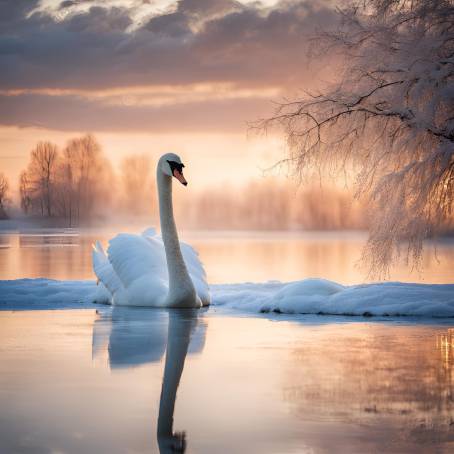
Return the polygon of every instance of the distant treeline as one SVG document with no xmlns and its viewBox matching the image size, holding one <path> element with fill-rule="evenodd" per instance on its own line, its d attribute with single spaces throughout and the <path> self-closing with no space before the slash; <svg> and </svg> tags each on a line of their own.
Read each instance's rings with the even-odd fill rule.
<svg viewBox="0 0 454 454">
<path fill-rule="evenodd" d="M 87 220 L 95 216 L 99 207 L 109 203 L 111 194 L 109 189 L 113 176 L 111 165 L 104 156 L 98 143 L 92 135 L 86 135 L 69 141 L 65 148 L 61 150 L 54 144 L 50 142 L 39 142 L 31 152 L 28 166 L 20 175 L 19 188 L 21 209 L 27 214 L 45 217 L 55 217 L 67 219 L 69 225 L 78 225 L 83 220 Z"/>
<path fill-rule="evenodd" d="M 21 172 L 19 183 L 20 205 L 24 213 L 31 216 L 62 220 L 67 226 L 76 226 L 102 220 L 140 220 L 149 219 L 151 223 L 156 224 L 158 217 L 154 164 L 147 155 L 133 155 L 123 160 L 118 171 L 114 171 L 93 134 L 70 140 L 62 150 L 50 142 L 39 142 L 31 152 L 27 168 Z M 329 188 L 322 189 L 317 185 L 297 189 L 291 183 L 270 177 L 238 187 L 221 186 L 200 191 L 175 191 L 175 210 L 179 225 L 184 228 L 236 229 L 355 229 L 368 227 L 363 204 L 355 201 L 349 191 Z M 6 200 L 8 185 L 6 179 L 0 174 L 0 214 L 4 209 L 2 201 Z"/>
</svg>

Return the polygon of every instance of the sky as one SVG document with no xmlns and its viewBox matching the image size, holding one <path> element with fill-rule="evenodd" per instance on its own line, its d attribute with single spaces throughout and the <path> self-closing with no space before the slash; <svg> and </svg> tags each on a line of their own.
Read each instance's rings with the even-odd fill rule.
<svg viewBox="0 0 454 454">
<path fill-rule="evenodd" d="M 0 0 L 0 169 L 14 182 L 27 163 L 30 151 L 38 140 L 50 140 L 63 147 L 70 138 L 89 132 L 95 134 L 108 156 L 117 167 L 124 157 L 136 153 L 148 153 L 154 157 L 169 151 L 180 153 L 189 174 L 200 187 L 225 182 L 235 184 L 262 177 L 263 170 L 285 155 L 285 143 L 279 135 L 259 135 L 250 130 L 247 125 L 272 114 L 277 102 L 298 97 L 302 90 L 314 89 L 329 80 L 332 69 L 326 60 L 309 56 L 311 38 L 315 30 L 331 28 L 337 21 L 332 0 L 276 0 L 262 1 L 206 0 L 66 0 Z"/>
</svg>

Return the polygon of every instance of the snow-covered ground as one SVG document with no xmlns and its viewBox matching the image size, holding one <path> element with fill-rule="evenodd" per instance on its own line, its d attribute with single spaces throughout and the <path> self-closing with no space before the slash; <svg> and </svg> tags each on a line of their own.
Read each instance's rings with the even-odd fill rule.
<svg viewBox="0 0 454 454">
<path fill-rule="evenodd" d="M 232 311 L 247 313 L 261 313 L 272 312 L 290 314 L 370 315 L 385 316 L 397 316 L 454 317 L 454 284 L 415 284 L 390 282 L 350 286 L 345 286 L 321 279 L 308 279 L 287 284 L 278 282 L 211 285 L 212 307 Z M 20 279 L 0 282 L 0 309 L 16 310 L 33 309 L 57 309 L 95 306 L 92 301 L 102 301 L 104 297 L 102 288 L 93 281 L 61 281 L 46 279 Z"/>
</svg>

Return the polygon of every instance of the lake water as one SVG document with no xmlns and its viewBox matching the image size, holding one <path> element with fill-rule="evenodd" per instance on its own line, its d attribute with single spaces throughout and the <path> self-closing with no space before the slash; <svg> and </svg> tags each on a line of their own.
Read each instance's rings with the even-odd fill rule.
<svg viewBox="0 0 454 454">
<path fill-rule="evenodd" d="M 100 306 L 89 309 L 70 310 L 0 311 L 0 453 L 165 453 L 180 452 L 205 454 L 220 453 L 443 453 L 454 452 L 454 323 L 452 319 L 424 319 L 404 317 L 387 320 L 347 317 L 230 313 L 216 307 L 201 311 L 144 309 Z M 186 232 L 181 236 L 199 250 L 211 283 L 277 280 L 287 281 L 309 277 L 323 277 L 347 284 L 365 282 L 364 273 L 356 266 L 366 237 L 360 233 L 309 233 L 303 234 Z M 0 279 L 43 277 L 58 279 L 92 279 L 90 249 L 96 238 L 105 243 L 113 231 L 79 231 L 51 231 L 3 232 L 0 236 Z M 454 283 L 454 245 L 445 241 L 435 253 L 429 248 L 423 258 L 424 273 L 410 272 L 401 264 L 392 272 L 391 279 L 430 283 Z"/>
<path fill-rule="evenodd" d="M 99 315 L 93 310 L 0 312 L 0 452 L 81 453 L 170 453 L 172 444 L 180 443 L 184 431 L 187 453 L 312 453 L 454 452 L 454 330 L 447 324 L 424 325 L 408 322 L 369 323 L 323 317 L 302 317 L 297 321 L 277 321 L 261 318 L 219 316 L 211 312 L 171 311 L 119 308 L 101 308 Z"/>
<path fill-rule="evenodd" d="M 270 280 L 291 281 L 311 277 L 322 277 L 344 284 L 355 284 L 367 281 L 366 270 L 360 267 L 361 252 L 366 240 L 366 234 L 359 232 L 320 232 L 298 233 L 276 232 L 182 232 L 181 237 L 197 249 L 205 266 L 210 283 L 264 282 Z M 0 279 L 14 279 L 26 277 L 44 277 L 58 279 L 94 279 L 91 262 L 91 246 L 98 239 L 105 245 L 119 231 L 129 231 L 123 227 L 115 231 L 103 230 L 87 230 L 83 231 L 61 230 L 10 232 L 0 233 Z M 391 271 L 390 279 L 407 282 L 444 283 L 454 283 L 454 241 L 442 241 L 436 248 L 429 244 L 424 253 L 420 270 L 411 271 L 402 261 Z"/>
</svg>

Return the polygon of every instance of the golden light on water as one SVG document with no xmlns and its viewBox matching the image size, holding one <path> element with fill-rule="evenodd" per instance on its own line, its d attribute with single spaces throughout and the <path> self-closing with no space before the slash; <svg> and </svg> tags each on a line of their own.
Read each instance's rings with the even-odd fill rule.
<svg viewBox="0 0 454 454">
<path fill-rule="evenodd" d="M 366 237 L 365 233 L 313 232 L 304 233 L 290 232 L 229 232 L 181 231 L 181 237 L 197 249 L 207 272 L 209 283 L 265 282 L 271 280 L 290 281 L 313 277 L 319 277 L 345 284 L 357 284 L 365 281 L 365 272 L 358 264 Z M 72 232 L 59 231 L 52 233 L 39 232 L 22 234 L 11 232 L 0 236 L 0 249 L 4 258 L 0 263 L 0 273 L 3 279 L 31 278 L 42 277 L 66 280 L 93 279 L 91 256 L 91 245 L 98 240 L 107 247 L 109 239 L 119 232 L 141 232 L 151 224 L 113 225 L 109 228 Z M 393 269 L 390 279 L 409 282 L 452 283 L 452 270 L 454 266 L 454 259 L 451 248 L 439 248 L 437 258 L 429 245 L 423 256 L 424 273 L 412 272 L 403 263 Z"/>
<path fill-rule="evenodd" d="M 443 358 L 443 363 L 446 369 L 451 369 L 454 363 L 454 328 L 448 329 L 446 334 L 441 334 L 437 336 L 436 341 L 436 345 L 437 349 L 439 349 L 441 357 Z"/>
</svg>

